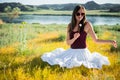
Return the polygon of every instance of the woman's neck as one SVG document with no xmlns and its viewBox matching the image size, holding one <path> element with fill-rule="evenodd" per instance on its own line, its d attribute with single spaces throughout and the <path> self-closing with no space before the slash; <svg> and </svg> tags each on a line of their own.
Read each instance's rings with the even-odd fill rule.
<svg viewBox="0 0 120 80">
<path fill-rule="evenodd" d="M 77 21 L 76 25 L 80 25 L 78 24 L 81 22 Z"/>
</svg>

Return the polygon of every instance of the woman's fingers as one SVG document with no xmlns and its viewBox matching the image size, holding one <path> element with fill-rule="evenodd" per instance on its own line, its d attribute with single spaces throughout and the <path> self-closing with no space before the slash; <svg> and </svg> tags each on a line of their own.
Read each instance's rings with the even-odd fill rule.
<svg viewBox="0 0 120 80">
<path fill-rule="evenodd" d="M 117 48 L 117 43 L 114 39 L 112 43 L 115 48 Z"/>
<path fill-rule="evenodd" d="M 80 33 L 75 33 L 74 36 L 74 38 L 78 38 L 80 35 Z"/>
</svg>

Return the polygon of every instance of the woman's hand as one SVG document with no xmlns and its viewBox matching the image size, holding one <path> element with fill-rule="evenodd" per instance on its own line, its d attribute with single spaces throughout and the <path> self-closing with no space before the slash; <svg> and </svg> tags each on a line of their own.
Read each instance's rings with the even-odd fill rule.
<svg viewBox="0 0 120 80">
<path fill-rule="evenodd" d="M 80 33 L 75 33 L 74 36 L 75 40 L 76 39 L 80 36 Z"/>
<path fill-rule="evenodd" d="M 112 44 L 116 49 L 117 47 L 117 43 L 114 39 L 112 42 Z"/>
</svg>

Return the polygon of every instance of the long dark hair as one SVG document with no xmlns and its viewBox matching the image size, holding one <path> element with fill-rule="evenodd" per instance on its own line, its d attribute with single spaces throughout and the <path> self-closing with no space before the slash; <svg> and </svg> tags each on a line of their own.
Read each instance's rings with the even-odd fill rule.
<svg viewBox="0 0 120 80">
<path fill-rule="evenodd" d="M 83 18 L 80 22 L 79 24 L 83 25 L 80 27 L 79 25 L 78 31 L 80 32 L 84 30 L 85 20 L 86 22 L 86 17 L 85 8 L 83 6 L 79 5 L 77 5 L 74 9 L 72 15 L 72 17 L 71 22 L 69 26 L 70 26 L 69 31 L 70 32 L 72 32 L 74 28 L 75 27 L 77 22 L 76 17 L 75 17 L 77 12 L 79 11 L 77 10 L 83 9 L 84 13 L 84 17 Z"/>
</svg>

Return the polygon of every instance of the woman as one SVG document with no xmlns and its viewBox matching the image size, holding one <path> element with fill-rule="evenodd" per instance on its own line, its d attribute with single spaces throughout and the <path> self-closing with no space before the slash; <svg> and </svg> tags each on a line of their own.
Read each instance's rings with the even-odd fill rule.
<svg viewBox="0 0 120 80">
<path fill-rule="evenodd" d="M 63 48 L 58 48 L 55 50 L 54 50 L 51 52 L 44 54 L 41 56 L 42 60 L 47 62 L 51 65 L 55 65 L 56 64 L 60 65 L 60 67 L 65 67 L 69 68 L 76 67 L 83 65 L 88 68 L 98 68 L 98 69 L 102 68 L 102 65 L 109 65 L 110 63 L 107 57 L 104 56 L 98 53 L 95 53 L 91 54 L 89 50 L 87 48 L 86 44 L 86 40 L 87 34 L 89 34 L 95 42 L 100 43 L 108 43 L 112 44 L 116 49 L 117 45 L 115 40 L 102 40 L 98 39 L 94 31 L 92 26 L 89 21 L 86 20 L 85 8 L 82 6 L 78 6 L 80 5 L 76 6 L 72 14 L 72 18 L 71 23 L 68 25 L 67 30 L 67 37 L 66 41 L 69 46 L 70 44 L 70 47 L 72 47 L 67 50 L 61 49 Z"/>
</svg>

